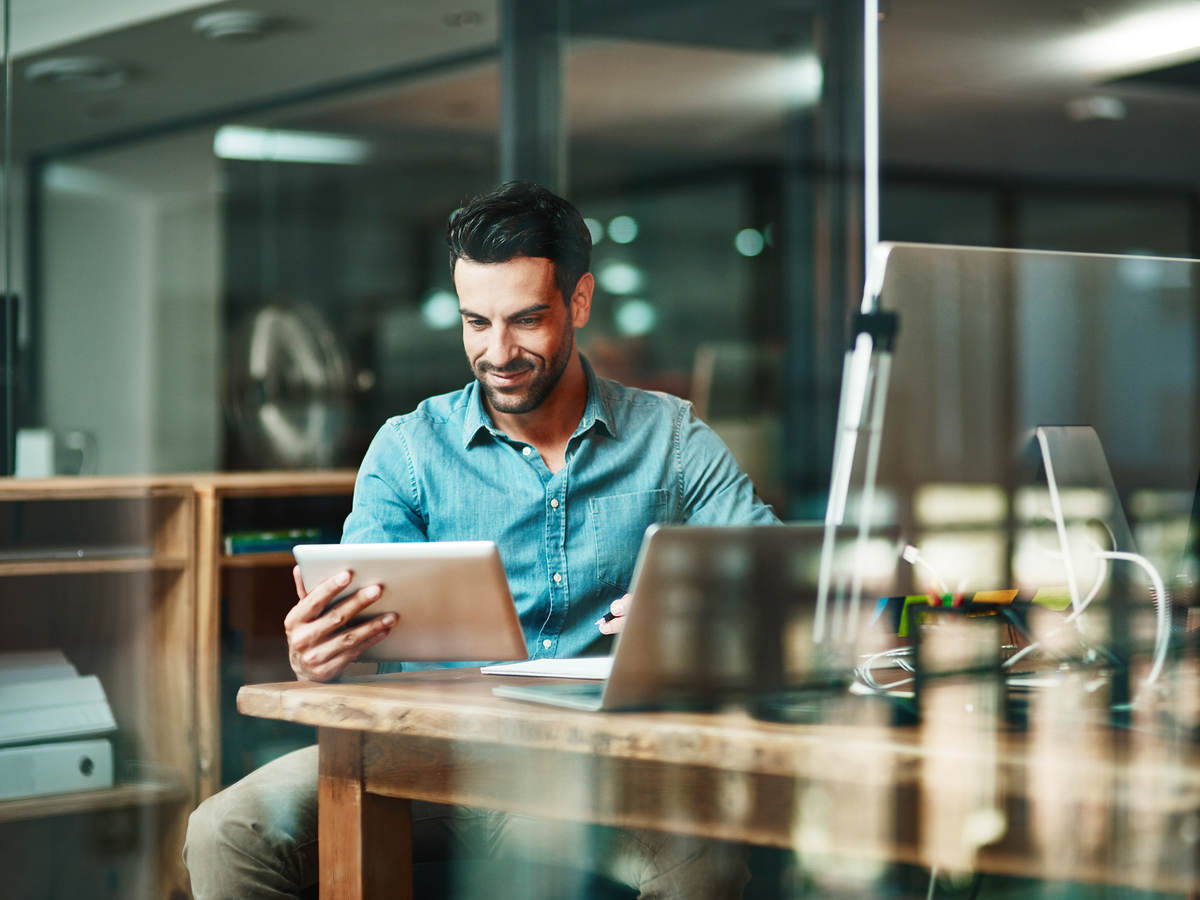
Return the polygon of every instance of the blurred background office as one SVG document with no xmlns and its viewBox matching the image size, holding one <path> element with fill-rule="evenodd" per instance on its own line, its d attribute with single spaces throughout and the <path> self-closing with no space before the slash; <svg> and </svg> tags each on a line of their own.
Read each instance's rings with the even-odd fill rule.
<svg viewBox="0 0 1200 900">
<path fill-rule="evenodd" d="M 115 473 L 353 466 L 379 422 L 467 379 L 441 237 L 446 215 L 472 193 L 511 176 L 539 179 L 574 198 L 593 230 L 600 299 L 581 345 L 602 373 L 690 397 L 733 447 L 766 496 L 793 517 L 822 511 L 848 312 L 860 298 L 863 267 L 863 31 L 860 5 L 814 0 L 614 2 L 393 2 L 205 4 L 156 0 L 93 3 L 6 0 L 9 89 L 5 113 L 5 289 L 11 305 L 5 343 L 5 462 L 13 470 L 17 430 L 48 429 L 58 470 Z M 1199 4 L 1137 0 L 990 5 L 920 0 L 880 6 L 882 239 L 1195 256 L 1198 237 L 1195 154 Z"/>
<path fill-rule="evenodd" d="M 165 0 L 0 0 L 4 66 L 0 257 L 0 474 L 118 475 L 353 468 L 382 420 L 469 379 L 443 241 L 446 217 L 469 196 L 515 176 L 540 181 L 574 200 L 592 230 L 598 295 L 579 344 L 601 374 L 691 398 L 785 518 L 821 517 L 830 481 L 842 364 L 873 240 L 1180 257 L 1200 257 L 1200 3 L 1195 0 L 916 0 L 863 4 L 841 0 L 272 0 L 214 3 Z M 1186 541 L 1200 448 L 1197 402 L 1200 306 L 1194 269 L 1139 260 L 1104 268 L 1104 281 L 1026 271 L 979 303 L 933 258 L 927 309 L 900 326 L 910 394 L 888 412 L 938 427 L 893 429 L 884 453 L 907 464 L 908 485 L 881 485 L 883 504 L 951 581 L 965 563 L 981 587 L 1015 583 L 1020 489 L 1007 470 L 1017 427 L 1053 392 L 1078 418 L 1046 425 L 1113 424 L 1101 437 L 1139 548 L 1172 576 Z M 204 777 L 228 782 L 297 737 L 240 737 L 231 697 L 240 682 L 288 677 L 275 608 L 258 620 L 266 668 L 251 667 L 249 611 L 291 603 L 286 552 L 260 581 L 249 565 L 219 576 L 224 760 Z M 237 497 L 225 507 L 227 529 L 310 525 L 285 504 L 262 516 Z M 1074 499 L 1089 510 L 1112 499 L 1085 488 Z M 871 152 L 876 76 L 881 156 Z M 958 345 L 961 334 L 982 335 L 986 355 Z M 318 516 L 336 529 L 346 495 Z M 139 895 L 114 875 L 107 896 Z M 0 582 L 7 601 L 23 582 Z M 124 652 L 116 639 L 96 659 Z"/>
</svg>

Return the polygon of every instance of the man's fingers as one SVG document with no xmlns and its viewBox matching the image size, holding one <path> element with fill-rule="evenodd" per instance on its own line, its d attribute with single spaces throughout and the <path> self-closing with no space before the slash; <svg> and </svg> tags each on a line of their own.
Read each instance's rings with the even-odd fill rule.
<svg viewBox="0 0 1200 900">
<path fill-rule="evenodd" d="M 291 648 L 301 653 L 305 653 L 331 639 L 350 622 L 361 614 L 382 595 L 382 589 L 377 584 L 361 589 L 328 609 L 326 613 L 311 621 L 299 621 L 288 625 L 285 619 L 285 628 Z M 396 621 L 394 612 L 391 621 Z"/>
<path fill-rule="evenodd" d="M 331 608 L 314 623 L 318 625 L 323 633 L 329 634 L 341 628 L 348 622 L 362 613 L 382 595 L 382 588 L 377 585 L 371 585 L 357 591 Z"/>
<path fill-rule="evenodd" d="M 308 592 L 303 582 L 300 566 L 298 564 L 293 567 L 292 571 L 297 597 L 301 599 L 305 597 Z"/>
<path fill-rule="evenodd" d="M 359 645 L 355 649 L 341 652 L 316 668 L 309 677 L 309 680 L 322 681 L 328 681 L 340 675 L 350 663 L 354 662 L 366 650 L 387 636 L 389 629 L 385 629 L 374 635 Z"/>
<path fill-rule="evenodd" d="M 602 633 L 611 635 L 620 633 L 623 629 L 626 620 L 626 616 L 620 616 L 607 620 L 601 619 L 597 624 L 598 629 Z"/>
<path fill-rule="evenodd" d="M 298 592 L 305 590 L 298 566 L 292 572 L 300 600 L 290 610 L 284 621 L 285 628 L 290 628 L 302 623 L 315 620 L 329 604 L 351 581 L 352 575 L 351 571 L 344 571 L 321 582 L 309 593 L 303 594 Z"/>
<path fill-rule="evenodd" d="M 631 594 L 626 594 L 614 600 L 610 605 L 609 613 L 596 623 L 600 632 L 609 635 L 620 633 L 624 629 L 625 617 L 628 612 L 631 600 Z"/>
<path fill-rule="evenodd" d="M 344 668 L 345 664 L 355 659 L 366 649 L 387 635 L 398 618 L 395 613 L 388 613 L 327 637 L 300 653 L 300 661 L 306 670 L 315 671 L 328 667 L 340 658 L 345 657 L 344 661 L 338 669 Z"/>
</svg>

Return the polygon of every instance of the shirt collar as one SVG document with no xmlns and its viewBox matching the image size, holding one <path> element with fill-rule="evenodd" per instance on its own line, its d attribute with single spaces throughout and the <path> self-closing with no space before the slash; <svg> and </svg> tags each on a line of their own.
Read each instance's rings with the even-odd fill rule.
<svg viewBox="0 0 1200 900">
<path fill-rule="evenodd" d="M 614 420 L 608 398 L 604 396 L 590 363 L 581 353 L 580 358 L 587 382 L 587 399 L 582 417 L 572 437 L 584 434 L 595 425 L 600 425 L 612 436 L 616 436 Z M 466 388 L 464 427 L 463 432 L 463 449 L 469 448 L 481 432 L 486 432 L 496 438 L 507 438 L 494 424 L 484 405 L 483 394 L 478 381 L 474 379 Z"/>
<path fill-rule="evenodd" d="M 608 397 L 601 387 L 589 361 L 580 353 L 580 358 L 587 381 L 587 401 L 580 423 L 573 436 L 583 434 L 597 424 L 602 425 L 611 437 L 616 437 L 615 423 Z"/>
<path fill-rule="evenodd" d="M 465 409 L 463 439 L 463 448 L 467 449 L 481 432 L 486 432 L 500 438 L 501 434 L 495 427 L 483 404 L 482 392 L 478 380 L 474 380 L 465 387 Z"/>
</svg>

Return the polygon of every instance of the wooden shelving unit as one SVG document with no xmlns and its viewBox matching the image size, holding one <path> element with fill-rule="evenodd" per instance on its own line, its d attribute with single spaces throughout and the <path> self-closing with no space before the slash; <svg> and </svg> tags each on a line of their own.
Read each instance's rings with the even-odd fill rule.
<svg viewBox="0 0 1200 900">
<path fill-rule="evenodd" d="M 110 789 L 60 794 L 11 800 L 0 803 L 0 823 L 30 820 L 72 814 L 105 811 L 127 807 L 176 804 L 189 799 L 188 792 L 182 780 L 174 782 L 164 781 L 127 782 L 117 785 Z"/>
<path fill-rule="evenodd" d="M 111 789 L 0 801 L 0 866 L 21 874 L 0 890 L 4 896 L 186 898 L 191 895 L 181 854 L 188 814 L 200 800 L 221 787 L 222 729 L 241 727 L 240 717 L 222 722 L 222 673 L 248 670 L 255 682 L 290 677 L 281 620 L 295 600 L 289 552 L 224 554 L 222 538 L 226 531 L 322 526 L 335 538 L 350 505 L 353 471 L 207 474 L 146 477 L 0 479 L 0 652 L 57 648 L 84 674 L 98 675 L 119 727 L 113 738 L 116 782 Z M 234 632 L 255 635 L 236 661 L 222 654 L 222 637 Z M 64 845 L 71 847 L 70 864 L 63 866 Z"/>
<path fill-rule="evenodd" d="M 223 551 L 223 536 L 230 531 L 323 527 L 336 541 L 344 517 L 349 511 L 355 476 L 353 469 L 309 472 L 232 473 L 193 478 L 197 518 L 197 742 L 200 796 L 206 796 L 245 770 L 235 759 L 222 766 L 222 733 L 233 745 L 240 742 L 229 738 L 245 723 L 232 709 L 232 692 L 223 708 L 222 675 L 233 671 L 249 682 L 290 678 L 282 621 L 296 599 L 291 572 L 294 561 L 290 551 L 228 554 Z M 232 651 L 225 640 L 233 633 L 243 638 L 240 646 Z"/>
<path fill-rule="evenodd" d="M 60 649 L 81 673 L 99 676 L 118 726 L 113 742 L 115 785 L 110 789 L 0 801 L 0 855 L 5 869 L 53 880 L 59 893 L 89 896 L 97 879 L 118 884 L 132 896 L 186 897 L 189 887 L 180 855 L 188 814 L 197 797 L 196 762 L 192 739 L 195 723 L 195 495 L 187 484 L 143 478 L 79 478 L 35 480 L 0 479 L 0 605 L 6 626 L 0 633 L 0 651 Z M 113 826 L 113 816 L 122 816 L 123 837 L 119 850 L 99 852 L 93 844 L 72 851 L 72 866 L 62 868 L 59 842 L 77 842 L 79 832 L 95 835 Z"/>
</svg>

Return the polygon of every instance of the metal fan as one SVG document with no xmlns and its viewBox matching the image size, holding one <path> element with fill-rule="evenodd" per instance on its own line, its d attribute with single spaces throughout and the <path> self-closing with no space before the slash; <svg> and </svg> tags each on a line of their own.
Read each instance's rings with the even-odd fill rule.
<svg viewBox="0 0 1200 900">
<path fill-rule="evenodd" d="M 234 337 L 227 378 L 227 415 L 239 445 L 257 467 L 301 468 L 332 465 L 338 442 L 346 426 L 350 389 L 349 367 L 346 355 L 332 329 L 315 309 L 306 305 L 268 305 L 253 312 Z"/>
</svg>

